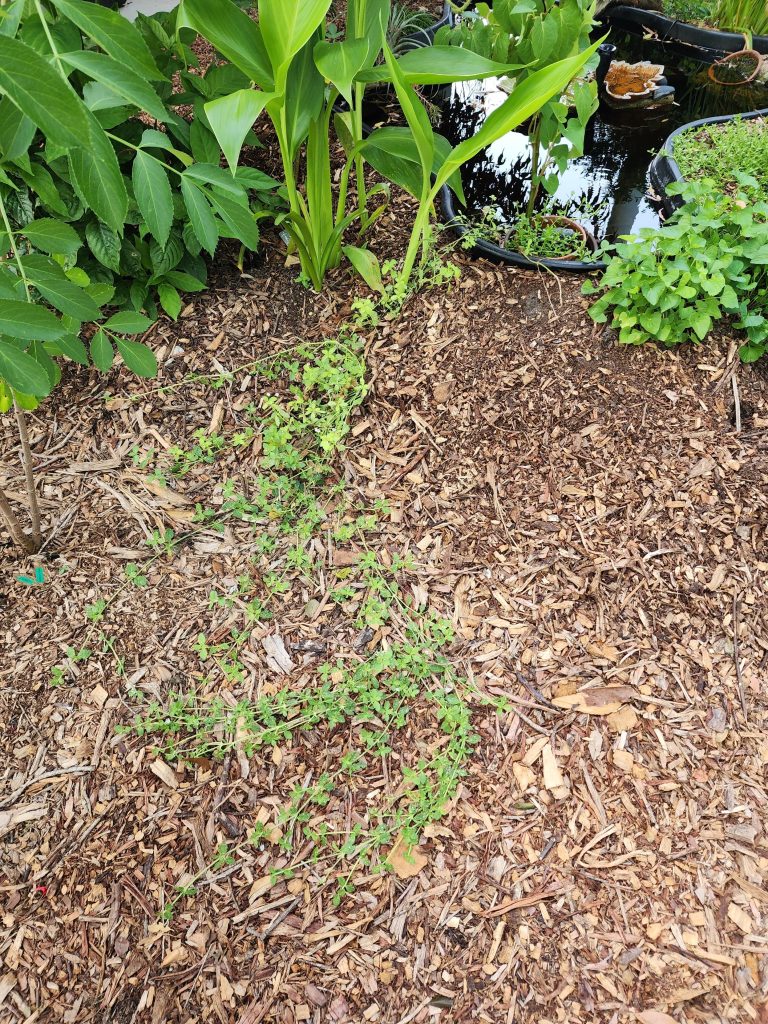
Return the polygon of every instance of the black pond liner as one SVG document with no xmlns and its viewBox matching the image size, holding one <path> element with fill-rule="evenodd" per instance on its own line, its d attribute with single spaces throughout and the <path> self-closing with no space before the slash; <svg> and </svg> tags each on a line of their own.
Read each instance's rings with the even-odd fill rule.
<svg viewBox="0 0 768 1024">
<path fill-rule="evenodd" d="M 697 120 L 679 127 L 668 136 L 661 150 L 651 163 L 649 172 L 652 185 L 661 199 L 665 212 L 669 215 L 685 204 L 679 195 L 667 195 L 666 189 L 669 184 L 686 181 L 673 155 L 675 139 L 681 134 L 705 125 L 725 122 L 736 119 L 748 120 L 760 117 L 768 117 L 768 107 L 746 113 L 720 116 Z"/>
<path fill-rule="evenodd" d="M 687 52 L 696 51 L 697 55 L 712 62 L 729 53 L 737 52 L 745 48 L 745 37 L 743 33 L 727 32 L 701 27 L 671 18 L 659 12 L 619 5 L 604 11 L 599 17 L 610 25 L 636 34 L 654 33 L 658 41 L 667 44 L 677 44 L 687 49 Z M 768 35 L 754 35 L 751 48 L 763 54 L 768 54 Z"/>
<path fill-rule="evenodd" d="M 472 256 L 527 269 L 542 269 L 569 271 L 577 273 L 586 273 L 605 270 L 607 265 L 604 261 L 595 259 L 590 261 L 536 258 L 529 258 L 521 253 L 509 250 L 492 242 L 480 239 L 466 251 Z M 457 218 L 453 194 L 447 186 L 443 186 L 440 193 L 440 202 L 444 221 L 460 236 L 464 236 L 470 229 Z"/>
</svg>

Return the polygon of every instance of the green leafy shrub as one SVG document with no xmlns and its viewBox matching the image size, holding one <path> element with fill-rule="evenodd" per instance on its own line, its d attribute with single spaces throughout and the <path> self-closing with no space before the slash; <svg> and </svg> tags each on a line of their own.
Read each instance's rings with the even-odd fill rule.
<svg viewBox="0 0 768 1024">
<path fill-rule="evenodd" d="M 233 72 L 216 68 L 204 76 L 185 75 L 190 95 L 172 95 L 171 74 L 195 60 L 190 48 L 150 18 L 136 27 L 109 9 L 79 0 L 14 0 L 0 9 L 0 413 L 16 407 L 33 521 L 32 539 L 25 536 L 1 493 L 0 506 L 15 539 L 27 548 L 40 544 L 23 413 L 51 393 L 60 379 L 59 356 L 108 371 L 117 350 L 127 366 L 141 376 L 153 376 L 157 368 L 151 349 L 133 337 L 149 330 L 158 302 L 172 316 L 179 315 L 182 292 L 199 291 L 205 284 L 204 252 L 213 256 L 220 238 L 236 238 L 251 248 L 259 243 L 257 219 L 271 213 L 276 182 L 247 167 L 234 177 L 220 168 L 220 149 L 205 123 L 189 125 L 173 108 L 195 96 L 203 102 L 232 86 Z M 255 187 L 269 201 L 252 210 L 248 192 Z M 90 345 L 88 352 L 80 337 L 86 324 Z"/>
<path fill-rule="evenodd" d="M 602 293 L 589 312 L 593 319 L 618 329 L 620 343 L 637 345 L 653 340 L 669 346 L 688 341 L 703 342 L 715 322 L 730 315 L 736 328 L 745 331 L 747 339 L 740 352 L 743 361 L 756 361 L 768 347 L 768 202 L 754 200 L 755 179 L 739 176 L 739 184 L 746 191 L 733 197 L 718 195 L 713 182 L 706 179 L 669 188 L 686 202 L 660 229 L 646 228 L 615 246 L 603 250 L 609 265 L 598 287 L 587 281 L 582 291 L 586 294 Z"/>
</svg>

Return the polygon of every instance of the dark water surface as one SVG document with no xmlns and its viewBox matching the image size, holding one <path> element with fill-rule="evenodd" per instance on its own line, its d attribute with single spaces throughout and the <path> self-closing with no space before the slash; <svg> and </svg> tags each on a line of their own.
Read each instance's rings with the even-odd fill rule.
<svg viewBox="0 0 768 1024">
<path fill-rule="evenodd" d="M 768 106 L 768 89 L 765 85 L 724 87 L 712 83 L 707 76 L 707 64 L 676 55 L 669 47 L 633 36 L 612 33 L 608 41 L 617 46 L 616 58 L 633 63 L 644 59 L 665 66 L 666 81 L 676 89 L 674 104 L 655 109 L 615 110 L 601 106 L 588 126 L 584 156 L 572 161 L 561 177 L 554 199 L 556 211 L 573 217 L 592 230 L 599 240 L 633 232 L 644 226 L 658 227 L 659 215 L 647 194 L 649 164 L 673 129 L 700 118 L 743 112 Z M 513 223 L 529 197 L 530 149 L 527 136 L 516 132 L 504 136 L 463 168 L 462 175 L 469 217 L 488 206 L 495 209 L 501 222 Z M 454 145 L 475 134 L 487 115 L 508 97 L 498 86 L 497 78 L 481 82 L 460 83 L 454 86 L 444 108 L 440 130 Z"/>
</svg>

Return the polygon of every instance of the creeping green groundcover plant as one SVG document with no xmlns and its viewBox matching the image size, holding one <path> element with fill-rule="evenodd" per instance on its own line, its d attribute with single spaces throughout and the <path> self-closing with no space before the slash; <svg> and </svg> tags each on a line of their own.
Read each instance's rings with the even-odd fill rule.
<svg viewBox="0 0 768 1024">
<path fill-rule="evenodd" d="M 596 46 L 530 74 L 487 120 L 479 134 L 453 149 L 433 128 L 414 87 L 504 75 L 509 77 L 522 70 L 520 64 L 500 63 L 458 47 L 434 46 L 413 50 L 396 59 L 384 41 L 391 0 L 348 0 L 345 39 L 328 41 L 326 19 L 332 0 L 258 0 L 258 20 L 252 20 L 231 0 L 182 0 L 178 25 L 193 27 L 249 80 L 249 85 L 205 104 L 205 115 L 235 175 L 243 139 L 264 110 L 273 124 L 281 154 L 290 208 L 285 223 L 300 257 L 303 273 L 319 289 L 328 270 L 338 264 L 344 252 L 370 283 L 377 280 L 371 255 L 357 246 L 344 246 L 344 233 L 354 223 L 361 232 L 382 213 L 383 203 L 370 212 L 368 199 L 385 191 L 381 184 L 368 193 L 364 175 L 363 160 L 419 198 L 420 204 L 398 289 L 403 295 L 421 247 L 427 246 L 434 198 L 446 182 L 461 196 L 460 166 L 488 145 L 535 113 L 554 96 L 559 96 L 594 52 Z M 368 83 L 393 83 L 408 126 L 376 130 L 367 140 L 363 138 L 362 101 Z M 337 191 L 331 185 L 331 124 L 347 153 Z M 354 173 L 355 201 L 350 200 L 350 179 Z M 336 101 L 345 101 L 342 113 Z"/>
</svg>

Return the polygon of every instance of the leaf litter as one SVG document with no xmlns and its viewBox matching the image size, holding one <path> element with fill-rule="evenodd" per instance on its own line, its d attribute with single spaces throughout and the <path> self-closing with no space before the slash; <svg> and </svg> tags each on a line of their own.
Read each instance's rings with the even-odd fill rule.
<svg viewBox="0 0 768 1024">
<path fill-rule="evenodd" d="M 334 334 L 349 312 L 349 283 L 340 274 L 323 297 L 301 291 L 272 250 L 242 279 L 222 266 L 210 294 L 158 329 L 160 380 L 102 385 L 78 370 L 33 432 L 43 511 L 51 524 L 44 589 L 12 582 L 32 566 L 9 549 L 3 557 L 3 744 L 0 1008 L 8 1022 L 369 1021 L 693 1022 L 765 1020 L 768 995 L 766 792 L 766 407 L 764 370 L 739 370 L 742 401 L 754 411 L 739 434 L 730 422 L 723 379 L 733 372 L 733 344 L 722 336 L 696 352 L 620 351 L 589 322 L 574 283 L 468 263 L 457 288 L 415 296 L 402 318 L 384 323 L 365 340 L 371 386 L 334 472 L 361 510 L 385 502 L 374 526 L 336 538 L 320 531 L 309 543 L 316 572 L 298 563 L 238 647 L 238 670 L 223 648 L 245 613 L 237 579 L 253 571 L 260 535 L 234 519 L 193 523 L 195 506 L 220 501 L 223 479 L 255 480 L 265 444 L 257 429 L 238 447 L 212 454 L 209 439 L 248 430 L 247 408 L 279 385 L 254 372 L 221 373 Z M 427 824 L 418 843 L 396 835 L 387 874 L 361 863 L 353 873 L 354 890 L 334 905 L 335 883 L 310 863 L 276 876 L 291 794 L 335 771 L 358 724 L 323 725 L 250 753 L 243 701 L 274 700 L 284 687 L 301 696 L 324 661 L 358 664 L 405 641 L 409 620 L 399 605 L 380 623 L 356 572 L 369 548 L 383 564 L 409 556 L 398 577 L 412 607 L 451 619 L 450 665 L 471 688 L 477 742 L 443 816 Z M 307 822 L 334 821 L 349 834 L 374 807 L 407 805 L 411 791 L 403 769 L 444 749 L 432 707 L 419 698 L 391 750 L 375 753 L 351 782 L 332 786 Z M 144 703 L 186 690 L 214 662 L 220 723 L 235 721 L 221 759 L 167 760 L 143 738 L 118 732 Z M 154 468 L 195 446 L 195 461 L 184 474 L 151 480 Z M 19 489 L 8 436 L 2 469 L 11 493 Z M 146 587 L 127 580 L 127 564 L 140 566 Z M 67 677 L 52 687 L 49 669 L 62 663 Z M 323 510 L 330 522 L 340 506 L 340 490 Z M 85 613 L 101 599 L 109 602 L 96 622 Z M 395 214 L 380 230 L 399 236 Z M 481 699 L 506 702 L 500 714 Z"/>
</svg>

